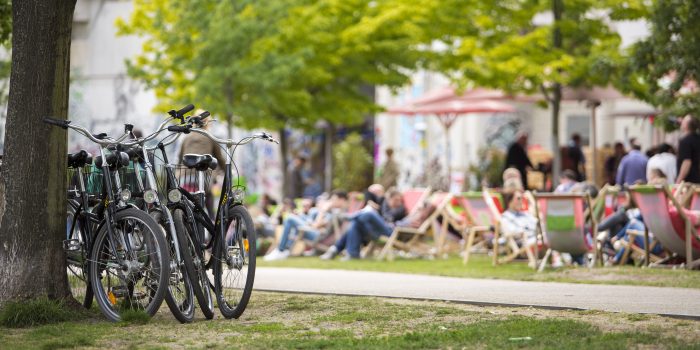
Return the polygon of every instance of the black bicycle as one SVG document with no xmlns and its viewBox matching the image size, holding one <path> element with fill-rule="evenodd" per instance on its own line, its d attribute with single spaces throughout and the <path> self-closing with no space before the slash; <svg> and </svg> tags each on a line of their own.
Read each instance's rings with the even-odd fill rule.
<svg viewBox="0 0 700 350">
<path fill-rule="evenodd" d="M 87 263 L 74 264 L 90 283 L 85 294 L 94 294 L 94 298 L 103 314 L 112 321 L 120 321 L 122 313 L 132 310 L 140 310 L 152 316 L 156 313 L 162 302 L 168 285 L 169 267 L 167 245 L 158 225 L 150 215 L 127 204 L 131 194 L 114 187 L 115 176 L 120 168 L 128 165 L 130 159 L 126 153 L 110 149 L 110 146 L 120 145 L 129 133 L 117 139 L 110 138 L 105 134 L 93 135 L 83 127 L 71 125 L 71 121 L 44 118 L 45 123 L 78 132 L 100 146 L 100 155 L 94 159 L 95 167 L 100 170 L 102 183 L 102 194 L 99 198 L 101 208 L 96 216 L 89 212 L 87 205 L 78 205 L 74 218 L 88 218 L 80 225 L 81 230 L 76 231 L 79 237 L 78 241 L 67 239 L 66 245 L 78 244 L 81 256 L 87 257 Z M 93 226 L 92 218 L 95 218 L 94 232 L 89 228 L 83 232 L 82 228 Z M 89 198 L 87 191 L 81 188 L 81 194 Z"/>
<path fill-rule="evenodd" d="M 184 133 L 200 133 L 220 145 L 225 152 L 226 160 L 222 190 L 215 217 L 213 221 L 205 209 L 205 189 L 204 172 L 217 167 L 216 160 L 210 155 L 199 155 L 191 154 L 183 156 L 183 166 L 198 172 L 197 190 L 193 194 L 180 185 L 178 189 L 185 198 L 173 210 L 175 225 L 184 228 L 193 239 L 197 249 L 191 257 L 200 270 L 196 271 L 201 277 L 199 281 L 202 292 L 213 286 L 219 309 L 225 318 L 239 318 L 246 308 L 252 292 L 255 274 L 257 242 L 252 218 L 243 204 L 245 192 L 238 182 L 233 183 L 233 171 L 236 167 L 233 161 L 233 156 L 236 148 L 257 139 L 279 143 L 266 133 L 262 133 L 248 137 L 238 141 L 217 138 L 205 130 L 199 128 L 206 122 L 200 119 L 192 119 L 184 125 L 167 127 L 170 131 Z M 202 309 L 212 304 L 212 298 L 207 299 L 205 294 L 198 301 Z M 205 278 L 208 269 L 212 270 L 212 276 Z M 184 251 L 183 256 L 187 259 L 190 252 Z"/>
</svg>

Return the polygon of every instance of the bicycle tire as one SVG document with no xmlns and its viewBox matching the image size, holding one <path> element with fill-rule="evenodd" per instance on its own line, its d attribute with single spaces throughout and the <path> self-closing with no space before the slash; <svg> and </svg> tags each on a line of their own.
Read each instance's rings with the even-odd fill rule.
<svg viewBox="0 0 700 350">
<path fill-rule="evenodd" d="M 226 220 L 226 231 L 219 234 L 214 244 L 215 261 L 213 269 L 215 284 L 215 292 L 219 308 L 223 316 L 227 318 L 239 318 L 245 310 L 251 295 L 255 276 L 256 258 L 256 235 L 252 219 L 246 208 L 238 204 L 229 208 Z M 243 280 L 229 274 L 235 274 L 235 269 L 239 272 L 243 271 L 245 266 L 245 279 L 239 296 L 231 291 L 236 289 L 236 282 Z"/>
<path fill-rule="evenodd" d="M 170 266 L 169 264 L 170 272 L 168 280 L 168 287 L 165 294 L 165 300 L 168 307 L 175 318 L 182 323 L 191 323 L 194 319 L 194 296 L 193 287 L 187 270 L 183 261 L 177 262 L 177 251 L 173 245 L 179 244 L 181 256 L 183 253 L 183 242 L 177 232 L 177 226 L 175 235 L 171 235 L 168 223 L 165 222 L 163 213 L 159 210 L 154 210 L 150 214 L 158 224 L 166 238 L 166 242 L 169 252 Z"/>
<path fill-rule="evenodd" d="M 78 251 L 66 252 L 66 266 L 67 278 L 72 296 L 82 305 L 87 309 L 91 308 L 93 300 L 93 295 L 91 285 L 89 281 L 89 273 L 87 272 L 89 264 L 87 258 L 90 254 L 87 250 L 85 236 L 85 220 L 80 214 L 76 215 L 76 208 L 81 207 L 77 201 L 69 199 L 67 211 L 67 230 L 72 228 L 72 232 L 67 232 L 67 240 L 79 240 L 79 247 Z"/>
<path fill-rule="evenodd" d="M 149 279 L 139 277 L 142 271 L 136 271 L 134 279 L 128 279 L 128 284 L 123 283 L 123 279 L 119 277 L 112 279 L 107 270 L 113 267 L 121 272 L 123 267 L 109 262 L 111 252 L 107 224 L 103 224 L 98 231 L 90 257 L 90 280 L 97 304 L 105 317 L 114 322 L 121 321 L 121 311 L 137 308 L 152 316 L 157 312 L 164 299 L 168 283 L 169 269 L 169 258 L 165 238 L 159 231 L 159 226 L 148 213 L 134 208 L 126 208 L 113 214 L 114 230 L 114 239 L 124 237 L 129 239 L 128 243 L 133 246 L 130 250 L 125 249 L 126 239 L 122 239 L 115 248 L 122 254 L 136 254 L 140 252 L 145 252 L 134 261 L 130 261 L 130 265 L 147 264 L 153 268 L 146 273 Z M 146 292 L 139 292 L 135 295 L 135 288 L 140 281 L 147 288 Z M 145 306 L 139 304 L 138 299 L 148 298 Z M 122 283 L 114 287 L 111 285 L 113 281 Z M 103 285 L 106 279 L 108 292 Z M 116 304 L 118 296 L 120 304 Z"/>
<path fill-rule="evenodd" d="M 185 214 L 182 208 L 175 208 L 173 211 L 173 219 L 179 239 L 182 242 L 187 241 L 188 249 L 182 249 L 182 257 L 189 276 L 193 276 L 190 280 L 196 298 L 204 317 L 211 320 L 214 316 L 214 310 L 213 299 L 209 285 L 209 279 L 203 262 L 201 249 L 197 248 L 191 238 L 193 233 L 191 223 L 186 223 L 184 219 Z"/>
</svg>

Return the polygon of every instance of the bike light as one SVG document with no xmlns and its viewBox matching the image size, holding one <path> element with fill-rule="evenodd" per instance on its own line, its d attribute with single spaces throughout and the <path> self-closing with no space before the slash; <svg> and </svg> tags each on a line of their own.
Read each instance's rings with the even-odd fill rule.
<svg viewBox="0 0 700 350">
<path fill-rule="evenodd" d="M 245 194 L 243 190 L 237 189 L 233 191 L 233 198 L 236 203 L 242 203 L 245 196 Z"/>
<path fill-rule="evenodd" d="M 120 197 L 121 201 L 126 202 L 130 200 L 131 198 L 131 193 L 129 189 L 122 189 L 120 192 Z"/>
<path fill-rule="evenodd" d="M 176 203 L 181 201 L 181 198 L 182 196 L 179 190 L 177 189 L 173 189 L 168 192 L 168 200 L 173 203 Z"/>
<path fill-rule="evenodd" d="M 157 199 L 157 194 L 154 190 L 150 189 L 145 191 L 143 197 L 145 202 L 149 204 L 150 204 L 154 203 Z"/>
</svg>

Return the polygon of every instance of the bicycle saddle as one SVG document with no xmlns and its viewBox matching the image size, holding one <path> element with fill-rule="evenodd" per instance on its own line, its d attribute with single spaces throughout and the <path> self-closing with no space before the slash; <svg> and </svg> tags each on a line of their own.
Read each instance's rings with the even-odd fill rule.
<svg viewBox="0 0 700 350">
<path fill-rule="evenodd" d="M 113 170 L 125 166 L 129 166 L 129 154 L 122 152 L 111 152 L 106 156 L 107 164 Z M 102 156 L 95 157 L 95 163 L 96 167 L 101 168 L 103 165 L 103 161 Z"/>
<path fill-rule="evenodd" d="M 182 164 L 191 169 L 195 169 L 199 171 L 204 171 L 208 169 L 215 170 L 218 165 L 217 159 L 208 154 L 201 155 L 195 154 L 184 154 Z"/>
<path fill-rule="evenodd" d="M 92 163 L 92 157 L 86 150 L 81 150 L 75 153 L 69 153 L 67 157 L 67 163 L 69 168 L 81 168 L 87 165 Z"/>
</svg>

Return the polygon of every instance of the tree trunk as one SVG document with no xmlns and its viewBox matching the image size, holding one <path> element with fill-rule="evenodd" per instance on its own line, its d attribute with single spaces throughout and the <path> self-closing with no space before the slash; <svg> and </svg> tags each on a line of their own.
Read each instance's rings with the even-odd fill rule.
<svg viewBox="0 0 700 350">
<path fill-rule="evenodd" d="M 65 177 L 67 142 L 67 131 L 42 123 L 42 117 L 49 116 L 65 119 L 67 117 L 70 68 L 69 64 L 72 20 L 76 0 L 23 0 L 14 2 L 12 7 L 13 29 L 11 74 L 3 165 L 0 171 L 0 193 L 4 192 L 4 198 L 0 198 L 0 206 L 5 205 L 5 212 L 0 214 L 0 304 L 10 300 L 23 300 L 42 297 L 61 299 L 71 296 L 66 277 L 65 260 L 62 243 L 66 233 L 66 190 Z"/>
<path fill-rule="evenodd" d="M 280 156 L 282 172 L 282 178 L 283 182 L 282 185 L 282 189 L 280 199 L 282 200 L 288 196 L 288 186 L 289 182 L 288 167 L 289 166 L 288 161 L 287 155 L 288 149 L 288 138 L 286 132 L 285 127 L 281 127 L 279 131 L 280 145 Z"/>
<path fill-rule="evenodd" d="M 552 172 L 552 188 L 554 188 L 559 181 L 561 169 L 561 155 L 559 149 L 559 118 L 562 95 L 562 86 L 558 81 L 553 87 L 551 106 L 552 106 L 552 144 L 551 148 L 553 153 Z M 561 22 L 564 6 L 562 0 L 552 0 L 552 10 L 554 19 L 553 30 L 553 47 L 556 49 L 562 49 L 562 34 L 559 26 Z"/>
<path fill-rule="evenodd" d="M 327 122 L 327 126 L 325 130 L 324 145 L 324 191 L 330 193 L 333 189 L 333 141 L 335 133 L 335 125 L 331 122 Z"/>
</svg>

